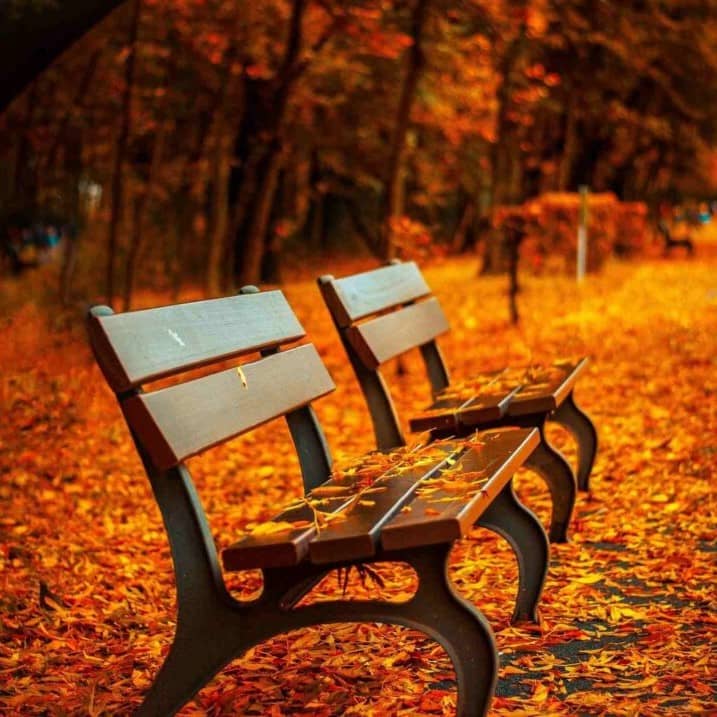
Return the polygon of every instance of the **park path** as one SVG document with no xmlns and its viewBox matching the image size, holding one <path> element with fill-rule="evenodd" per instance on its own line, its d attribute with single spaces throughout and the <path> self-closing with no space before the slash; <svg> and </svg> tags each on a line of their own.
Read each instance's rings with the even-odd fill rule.
<svg viewBox="0 0 717 717">
<path fill-rule="evenodd" d="M 475 261 L 453 259 L 429 268 L 427 275 L 444 304 L 454 329 L 442 344 L 454 373 L 588 353 L 592 360 L 577 397 L 599 426 L 601 446 L 589 494 L 579 496 L 570 544 L 554 547 L 538 631 L 509 627 L 516 570 L 507 547 L 481 530 L 455 550 L 451 571 L 463 594 L 482 608 L 495 628 L 503 666 L 492 715 L 587 714 L 638 715 L 709 714 L 717 702 L 714 595 L 717 530 L 714 476 L 717 459 L 717 255 L 698 251 L 698 258 L 612 264 L 578 288 L 570 277 L 526 277 L 520 297 L 523 325 L 509 328 L 503 279 L 477 279 Z M 123 714 L 140 699 L 167 646 L 173 629 L 170 566 L 159 518 L 118 412 L 93 366 L 80 327 L 48 324 L 41 309 L 29 303 L 7 322 L 1 358 L 0 497 L 0 714 Z M 260 646 L 225 671 L 181 714 L 367 714 L 380 715 L 453 714 L 455 693 L 450 663 L 442 650 L 412 631 L 381 627 L 344 625 L 295 633 Z M 285 494 L 298 492 L 294 459 L 279 446 L 286 432 L 266 427 L 252 440 L 241 439 L 192 463 L 220 546 L 236 538 L 236 528 L 269 515 Z M 340 388 L 316 407 L 339 457 L 370 448 L 372 438 L 364 406 L 313 284 L 301 280 L 285 288 Z M 421 406 L 428 398 L 415 378 L 416 362 L 407 360 L 403 376 L 388 375 L 400 387 L 399 412 Z M 545 517 L 548 502 L 543 486 L 527 472 L 517 479 L 523 500 Z M 313 598 L 337 594 L 336 581 L 328 580 Z M 553 437 L 571 455 L 571 445 L 558 432 Z M 351 591 L 377 590 L 357 583 Z"/>
</svg>

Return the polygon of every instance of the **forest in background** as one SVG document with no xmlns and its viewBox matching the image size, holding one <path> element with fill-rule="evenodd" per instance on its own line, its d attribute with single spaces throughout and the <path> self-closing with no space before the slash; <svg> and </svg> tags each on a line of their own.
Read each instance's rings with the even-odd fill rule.
<svg viewBox="0 0 717 717">
<path fill-rule="evenodd" d="M 210 295 L 234 290 L 238 285 L 279 280 L 282 259 L 338 249 L 365 251 L 381 259 L 481 248 L 486 270 L 500 268 L 503 234 L 498 209 L 519 205 L 530 216 L 572 206 L 570 197 L 582 184 L 599 194 L 604 221 L 626 226 L 664 202 L 713 198 L 717 191 L 717 8 L 716 0 L 351 0 L 339 3 L 332 0 L 130 0 L 57 61 L 0 115 L 0 230 L 30 222 L 67 226 L 60 295 L 67 301 L 75 291 L 104 292 L 108 301 L 130 308 L 135 287 L 151 284 L 177 294 L 183 284 L 201 285 Z M 565 242 L 552 242 L 548 251 L 567 251 Z"/>
</svg>

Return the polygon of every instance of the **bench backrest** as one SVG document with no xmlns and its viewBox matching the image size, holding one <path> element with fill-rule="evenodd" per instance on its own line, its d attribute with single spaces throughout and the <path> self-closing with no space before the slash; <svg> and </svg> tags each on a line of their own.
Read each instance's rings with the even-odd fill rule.
<svg viewBox="0 0 717 717">
<path fill-rule="evenodd" d="M 297 411 L 335 387 L 314 346 L 310 343 L 280 352 L 280 346 L 300 340 L 306 334 L 280 290 L 117 314 L 106 307 L 94 307 L 88 319 L 90 340 L 97 360 L 109 384 L 116 394 L 135 440 L 156 469 L 168 470 L 187 458 L 270 420 Z M 145 393 L 141 386 L 158 379 L 179 375 L 189 370 L 242 357 L 260 351 L 257 360 Z"/>
<path fill-rule="evenodd" d="M 336 326 L 365 396 L 368 404 L 379 449 L 389 449 L 406 443 L 389 393 L 379 368 L 389 360 L 418 347 L 424 361 L 433 392 L 437 393 L 448 386 L 449 379 L 446 367 L 435 339 L 449 329 L 449 324 L 437 299 L 433 296 L 420 270 L 414 262 L 397 262 L 377 269 L 338 279 L 330 275 L 319 278 L 319 287 Z"/>
<path fill-rule="evenodd" d="M 229 601 L 208 519 L 183 459 L 277 417 L 284 415 L 297 451 L 306 492 L 330 479 L 332 458 L 310 402 L 336 388 L 312 344 L 281 350 L 281 346 L 301 340 L 305 332 L 280 291 L 261 293 L 253 287 L 246 287 L 239 296 L 114 315 L 109 307 L 94 307 L 87 316 L 90 341 L 98 363 L 120 404 L 145 468 L 167 532 L 175 571 L 178 605 L 200 604 L 198 619 L 204 619 L 202 600 L 208 585 Z M 172 376 L 178 382 L 156 390 L 142 390 L 147 383 Z M 181 374 L 203 366 L 213 368 L 216 372 L 189 379 Z M 258 353 L 258 359 L 227 369 L 225 362 Z"/>
</svg>

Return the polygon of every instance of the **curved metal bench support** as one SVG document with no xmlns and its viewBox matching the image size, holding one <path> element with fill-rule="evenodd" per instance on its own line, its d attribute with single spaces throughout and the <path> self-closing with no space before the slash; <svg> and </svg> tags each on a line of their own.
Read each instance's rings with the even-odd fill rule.
<svg viewBox="0 0 717 717">
<path fill-rule="evenodd" d="M 410 563 L 419 577 L 419 589 L 408 603 L 339 600 L 286 609 L 281 607 L 284 593 L 304 592 L 328 572 L 327 567 L 307 565 L 265 571 L 265 591 L 260 599 L 247 605 L 234 601 L 230 606 L 218 595 L 204 603 L 201 619 L 192 608 L 192 620 L 182 617 L 188 613 L 181 603 L 176 635 L 169 653 L 143 703 L 136 714 L 142 717 L 173 714 L 230 662 L 258 643 L 289 631 L 314 625 L 349 622 L 377 622 L 408 627 L 421 631 L 442 645 L 452 661 L 456 674 L 458 693 L 457 715 L 464 717 L 487 714 L 497 678 L 498 656 L 492 633 L 483 615 L 472 605 L 455 593 L 446 573 L 447 559 L 452 544 L 440 544 L 410 551 L 381 554 L 380 560 L 399 560 Z M 303 585 L 300 591 L 293 590 L 297 584 Z"/>
<path fill-rule="evenodd" d="M 551 520 L 548 534 L 551 543 L 563 543 L 568 541 L 568 529 L 576 498 L 576 479 L 571 467 L 563 455 L 550 444 L 544 432 L 544 420 L 540 420 L 539 426 L 541 442 L 524 465 L 537 473 L 545 480 L 550 492 L 552 504 Z"/>
<path fill-rule="evenodd" d="M 593 423 L 586 413 L 582 411 L 576 403 L 572 391 L 562 404 L 547 417 L 562 426 L 574 436 L 578 447 L 578 458 L 577 485 L 580 490 L 585 491 L 589 490 L 589 479 L 594 463 L 598 446 L 598 437 L 596 429 Z"/>
<path fill-rule="evenodd" d="M 226 590 L 205 516 L 188 472 L 183 466 L 158 474 L 147 463 L 155 496 L 160 507 L 169 537 L 176 579 L 178 609 L 176 634 L 167 656 L 136 715 L 143 717 L 174 714 L 224 667 L 251 647 L 278 634 L 313 625 L 343 622 L 379 622 L 410 627 L 422 631 L 444 647 L 453 663 L 458 681 L 458 714 L 466 717 L 486 714 L 497 678 L 498 657 L 492 633 L 483 615 L 471 604 L 456 593 L 447 575 L 447 560 L 452 543 L 441 544 L 401 551 L 380 552 L 371 560 L 318 566 L 307 563 L 291 567 L 264 570 L 264 588 L 260 597 L 250 602 L 238 602 Z M 405 603 L 340 600 L 295 607 L 302 597 L 331 570 L 363 562 L 402 561 L 414 567 L 420 585 L 413 598 Z"/>
<path fill-rule="evenodd" d="M 515 607 L 511 623 L 527 622 L 538 623 L 538 606 L 549 564 L 549 542 L 546 533 L 537 517 L 516 498 L 511 481 L 506 485 L 479 519 L 477 525 L 491 530 L 499 534 L 509 542 L 514 551 L 518 561 L 519 575 L 519 584 Z"/>
</svg>

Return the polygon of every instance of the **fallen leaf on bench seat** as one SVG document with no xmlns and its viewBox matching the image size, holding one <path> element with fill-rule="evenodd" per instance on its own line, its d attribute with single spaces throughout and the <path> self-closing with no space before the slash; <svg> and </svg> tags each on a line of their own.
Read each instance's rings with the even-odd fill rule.
<svg viewBox="0 0 717 717">
<path fill-rule="evenodd" d="M 278 521 L 274 522 L 272 521 L 260 524 L 251 530 L 250 535 L 256 537 L 272 535 L 283 532 L 287 532 L 307 528 L 313 524 L 309 521 L 304 520 L 292 522 Z"/>
<path fill-rule="evenodd" d="M 237 366 L 236 369 L 238 375 L 244 388 L 248 388 L 248 383 L 245 375 L 241 367 L 242 366 Z"/>
</svg>

